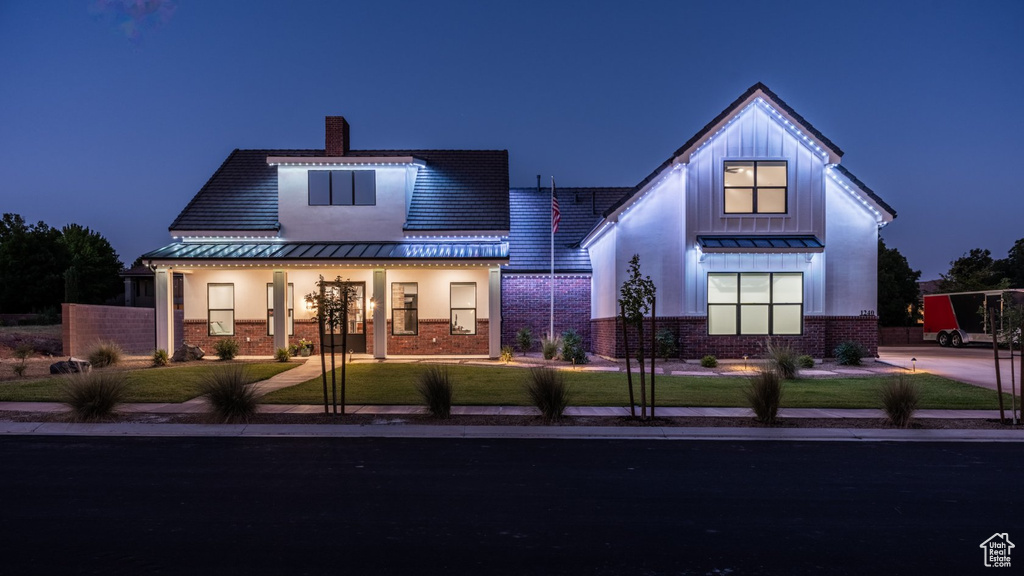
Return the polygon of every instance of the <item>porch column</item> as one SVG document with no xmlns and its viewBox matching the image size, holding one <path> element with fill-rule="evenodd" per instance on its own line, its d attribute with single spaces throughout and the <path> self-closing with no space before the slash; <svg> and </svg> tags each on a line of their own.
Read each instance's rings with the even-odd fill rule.
<svg viewBox="0 0 1024 576">
<path fill-rule="evenodd" d="M 373 309 L 374 344 L 374 358 L 382 359 L 386 358 L 387 332 L 386 318 L 387 314 L 386 273 L 386 269 L 375 269 L 373 273 L 373 301 L 375 305 Z"/>
<path fill-rule="evenodd" d="M 284 270 L 273 270 L 273 319 L 274 341 L 274 350 L 283 348 L 288 349 L 287 313 L 287 272 Z"/>
<path fill-rule="evenodd" d="M 166 350 L 169 356 L 173 356 L 174 350 L 174 321 L 173 298 L 173 272 L 167 268 L 158 268 L 154 273 L 155 289 L 155 302 L 154 306 L 156 333 L 156 348 Z"/>
<path fill-rule="evenodd" d="M 489 356 L 496 359 L 500 357 L 501 349 L 501 272 L 499 266 L 490 267 L 488 284 L 489 290 L 489 304 L 488 308 L 489 322 Z"/>
</svg>

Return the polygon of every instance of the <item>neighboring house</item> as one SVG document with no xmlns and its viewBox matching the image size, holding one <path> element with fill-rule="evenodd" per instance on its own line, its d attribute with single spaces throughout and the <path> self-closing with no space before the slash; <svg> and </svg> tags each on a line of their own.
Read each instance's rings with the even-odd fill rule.
<svg viewBox="0 0 1024 576">
<path fill-rule="evenodd" d="M 601 355 L 623 355 L 617 300 L 631 256 L 639 253 L 642 273 L 650 276 L 656 285 L 659 323 L 679 335 L 683 357 L 760 355 L 765 339 L 770 336 L 814 357 L 830 356 L 836 342 L 855 338 L 874 352 L 877 346 L 877 231 L 895 218 L 895 211 L 839 163 L 843 152 L 760 82 L 749 89 L 601 216 L 601 220 L 582 240 L 593 266 L 591 310 L 593 350 Z"/>
<path fill-rule="evenodd" d="M 393 355 L 475 355 L 496 357 L 521 327 L 530 327 L 536 339 L 547 333 L 554 250 L 555 331 L 574 328 L 597 354 L 622 356 L 616 301 L 630 255 L 640 253 L 642 270 L 657 283 L 659 322 L 680 336 L 682 356 L 754 354 L 766 335 L 777 335 L 816 357 L 830 354 L 832 342 L 853 336 L 874 349 L 877 230 L 896 214 L 868 188 L 838 164 L 842 152 L 761 84 L 756 84 L 635 188 L 558 188 L 561 221 L 552 246 L 550 189 L 509 187 L 507 151 L 351 150 L 348 124 L 342 117 L 327 117 L 325 150 L 235 150 L 169 227 L 176 242 L 142 256 L 154 268 L 158 348 L 171 348 L 172 277 L 182 275 L 185 341 L 211 347 L 217 339 L 236 338 L 243 354 L 269 354 L 296 338 L 315 339 L 317 330 L 303 296 L 315 291 L 318 278 L 341 278 L 354 287 L 358 299 L 345 324 L 351 351 L 381 358 Z"/>
<path fill-rule="evenodd" d="M 154 271 L 144 265 L 139 265 L 122 271 L 120 275 L 124 282 L 124 290 L 123 305 L 128 307 L 151 308 L 155 307 L 155 296 Z M 174 274 L 173 281 L 173 302 L 175 310 L 183 310 L 184 305 L 183 298 L 183 274 Z"/>
</svg>

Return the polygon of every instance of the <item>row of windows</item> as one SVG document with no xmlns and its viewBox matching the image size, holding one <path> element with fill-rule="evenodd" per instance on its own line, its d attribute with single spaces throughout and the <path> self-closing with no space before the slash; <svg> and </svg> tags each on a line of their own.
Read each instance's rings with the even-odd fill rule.
<svg viewBox="0 0 1024 576">
<path fill-rule="evenodd" d="M 308 175 L 308 202 L 310 206 L 372 206 L 376 204 L 376 186 L 375 171 L 369 170 L 309 170 Z"/>
<path fill-rule="evenodd" d="M 450 333 L 454 335 L 476 335 L 477 302 L 476 283 L 450 283 Z M 418 335 L 418 283 L 392 283 L 392 335 Z M 208 284 L 208 334 L 212 336 L 234 336 L 234 284 Z M 364 284 L 354 284 L 356 290 L 354 303 L 347 322 L 348 334 L 362 334 L 364 329 L 363 316 Z M 289 336 L 294 335 L 294 285 L 289 282 L 286 302 L 287 310 L 287 332 Z M 267 283 L 267 335 L 274 335 L 273 308 L 273 283 Z"/>
</svg>

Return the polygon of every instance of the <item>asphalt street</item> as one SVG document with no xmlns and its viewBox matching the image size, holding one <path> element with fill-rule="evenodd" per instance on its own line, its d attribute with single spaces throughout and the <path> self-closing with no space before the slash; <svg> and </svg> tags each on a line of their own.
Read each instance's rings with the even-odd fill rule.
<svg viewBox="0 0 1024 576">
<path fill-rule="evenodd" d="M 0 541 L 2 574 L 625 574 L 983 574 L 981 542 L 997 531 L 1024 539 L 1020 519 L 1024 446 L 1016 444 L 511 440 L 2 437 L 0 441 Z"/>
</svg>

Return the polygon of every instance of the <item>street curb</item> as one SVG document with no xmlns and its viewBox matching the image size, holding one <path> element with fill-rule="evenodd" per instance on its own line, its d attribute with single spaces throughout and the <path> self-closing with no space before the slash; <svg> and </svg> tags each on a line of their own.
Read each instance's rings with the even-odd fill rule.
<svg viewBox="0 0 1024 576">
<path fill-rule="evenodd" d="M 287 425 L 267 424 L 238 425 L 143 423 L 101 423 L 97 424 L 24 422 L 0 422 L 0 436 L 182 437 L 296 438 L 507 439 L 626 440 L 770 441 L 861 442 L 1024 442 L 1024 430 L 915 430 L 824 428 L 792 429 L 700 427 L 645 427 L 575 426 L 454 426 L 432 425 L 328 425 L 306 424 Z"/>
</svg>

